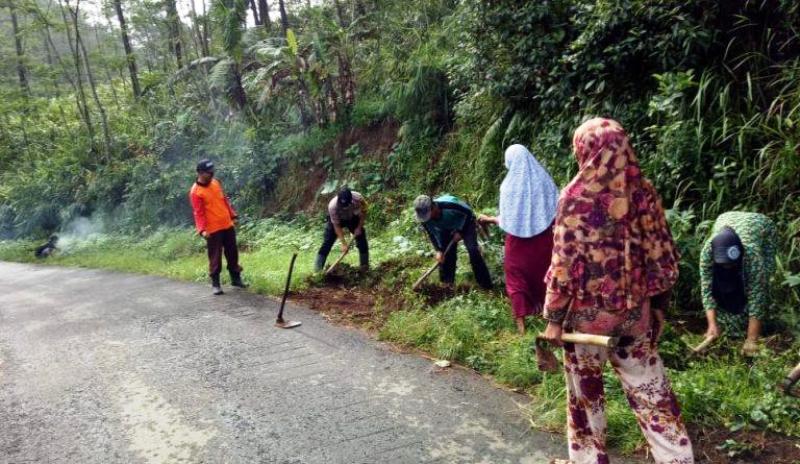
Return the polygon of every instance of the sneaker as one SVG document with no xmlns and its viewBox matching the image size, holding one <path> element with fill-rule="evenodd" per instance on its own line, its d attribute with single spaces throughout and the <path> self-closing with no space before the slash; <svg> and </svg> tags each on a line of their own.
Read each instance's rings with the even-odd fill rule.
<svg viewBox="0 0 800 464">
<path fill-rule="evenodd" d="M 212 286 L 212 289 L 213 295 L 220 295 L 225 294 L 220 286 Z"/>
</svg>

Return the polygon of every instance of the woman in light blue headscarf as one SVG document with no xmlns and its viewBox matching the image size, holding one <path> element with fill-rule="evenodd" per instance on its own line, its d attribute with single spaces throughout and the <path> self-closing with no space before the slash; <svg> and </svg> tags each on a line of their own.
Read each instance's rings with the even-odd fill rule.
<svg viewBox="0 0 800 464">
<path fill-rule="evenodd" d="M 524 317 L 541 313 L 546 293 L 544 278 L 550 263 L 553 242 L 552 225 L 555 215 L 559 191 L 552 178 L 546 170 L 523 145 L 515 144 L 505 150 L 505 165 L 508 171 L 500 187 L 499 217 L 479 216 L 479 222 L 497 224 L 506 234 L 504 267 L 507 293 L 510 299 L 518 331 L 524 335 Z"/>
</svg>

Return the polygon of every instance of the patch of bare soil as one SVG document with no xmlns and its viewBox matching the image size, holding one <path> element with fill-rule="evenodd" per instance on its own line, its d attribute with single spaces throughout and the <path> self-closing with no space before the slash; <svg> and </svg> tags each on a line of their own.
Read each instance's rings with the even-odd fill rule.
<svg viewBox="0 0 800 464">
<path fill-rule="evenodd" d="M 304 304 L 319 312 L 328 319 L 334 322 L 360 326 L 374 324 L 374 313 L 375 295 L 357 288 L 348 288 L 344 286 L 338 287 L 323 287 L 311 288 L 300 293 L 292 295 L 293 300 Z"/>
<path fill-rule="evenodd" d="M 465 294 L 474 289 L 474 287 L 466 284 L 462 284 L 455 286 L 449 286 L 436 283 L 424 283 L 418 288 L 418 293 L 422 295 L 428 305 L 433 306 L 459 295 Z"/>
<path fill-rule="evenodd" d="M 391 313 L 404 307 L 402 298 L 398 292 L 393 292 L 379 282 L 382 278 L 399 273 L 403 265 L 397 261 L 382 262 L 377 268 L 364 273 L 358 269 L 343 263 L 329 275 L 322 277 L 321 281 L 311 280 L 311 288 L 292 294 L 292 300 L 305 304 L 320 313 L 329 320 L 368 329 L 379 329 Z"/>
<path fill-rule="evenodd" d="M 692 438 L 697 464 L 793 464 L 800 463 L 800 440 L 768 432 L 744 431 L 731 432 L 725 429 L 708 430 L 689 427 Z"/>
<path fill-rule="evenodd" d="M 336 154 L 341 157 L 348 148 L 357 143 L 363 154 L 375 157 L 384 157 L 392 151 L 393 146 L 397 141 L 397 133 L 399 129 L 399 123 L 393 119 L 389 119 L 366 127 L 357 127 L 351 128 L 338 136 L 333 145 Z"/>
</svg>

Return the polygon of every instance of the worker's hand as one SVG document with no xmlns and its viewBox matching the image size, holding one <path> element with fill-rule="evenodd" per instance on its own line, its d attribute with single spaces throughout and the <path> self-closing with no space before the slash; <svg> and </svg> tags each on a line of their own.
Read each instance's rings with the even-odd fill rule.
<svg viewBox="0 0 800 464">
<path fill-rule="evenodd" d="M 497 219 L 496 217 L 488 216 L 483 214 L 479 214 L 477 218 L 477 222 L 482 225 L 496 224 L 497 223 Z"/>
<path fill-rule="evenodd" d="M 718 339 L 721 333 L 717 325 L 715 324 L 711 324 L 707 329 L 706 333 L 704 334 L 704 338 L 707 339 Z"/>
<path fill-rule="evenodd" d="M 349 251 L 349 247 L 348 243 L 344 240 L 341 240 L 340 244 L 341 246 L 341 250 L 343 254 Z"/>
<path fill-rule="evenodd" d="M 437 251 L 435 255 L 435 257 L 436 261 L 440 264 L 443 264 L 444 262 L 444 255 L 441 251 Z"/>
<path fill-rule="evenodd" d="M 205 231 L 200 231 L 199 235 L 203 238 L 206 239 L 208 239 L 209 234 Z"/>
<path fill-rule="evenodd" d="M 356 237 L 361 235 L 363 231 L 363 228 L 360 226 L 353 231 L 353 235 L 356 236 Z"/>
<path fill-rule="evenodd" d="M 559 346 L 563 346 L 563 342 L 561 338 L 563 331 L 561 324 L 553 322 L 549 322 L 545 330 L 542 334 L 541 337 L 549 342 L 554 345 Z"/>
<path fill-rule="evenodd" d="M 454 244 L 457 243 L 462 240 L 462 237 L 460 233 L 459 232 L 455 232 L 452 236 L 452 240 Z"/>
</svg>

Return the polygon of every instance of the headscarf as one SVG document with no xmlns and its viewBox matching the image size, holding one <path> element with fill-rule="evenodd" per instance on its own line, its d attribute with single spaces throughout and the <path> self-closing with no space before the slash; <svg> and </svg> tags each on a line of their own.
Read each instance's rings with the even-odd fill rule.
<svg viewBox="0 0 800 464">
<path fill-rule="evenodd" d="M 725 227 L 711 240 L 713 258 L 712 273 L 712 295 L 720 308 L 732 314 L 743 314 L 747 301 L 743 268 L 744 248 L 739 237 L 731 227 Z"/>
<path fill-rule="evenodd" d="M 500 187 L 499 218 L 501 228 L 506 232 L 517 237 L 525 238 L 532 237 L 541 233 L 551 225 L 555 216 L 558 194 L 558 189 L 548 172 L 523 145 L 515 144 L 507 148 L 505 152 L 505 165 L 508 171 Z"/>
<path fill-rule="evenodd" d="M 639 165 L 626 133 L 617 121 L 595 117 L 581 125 L 574 134 L 573 147 L 579 166 L 579 172 L 562 192 L 559 201 L 554 234 L 554 245 L 551 264 L 546 277 L 549 292 L 591 302 L 593 307 L 612 311 L 631 311 L 640 309 L 647 298 L 665 292 L 677 282 L 679 260 L 659 197 L 651 183 L 642 176 Z"/>
</svg>

